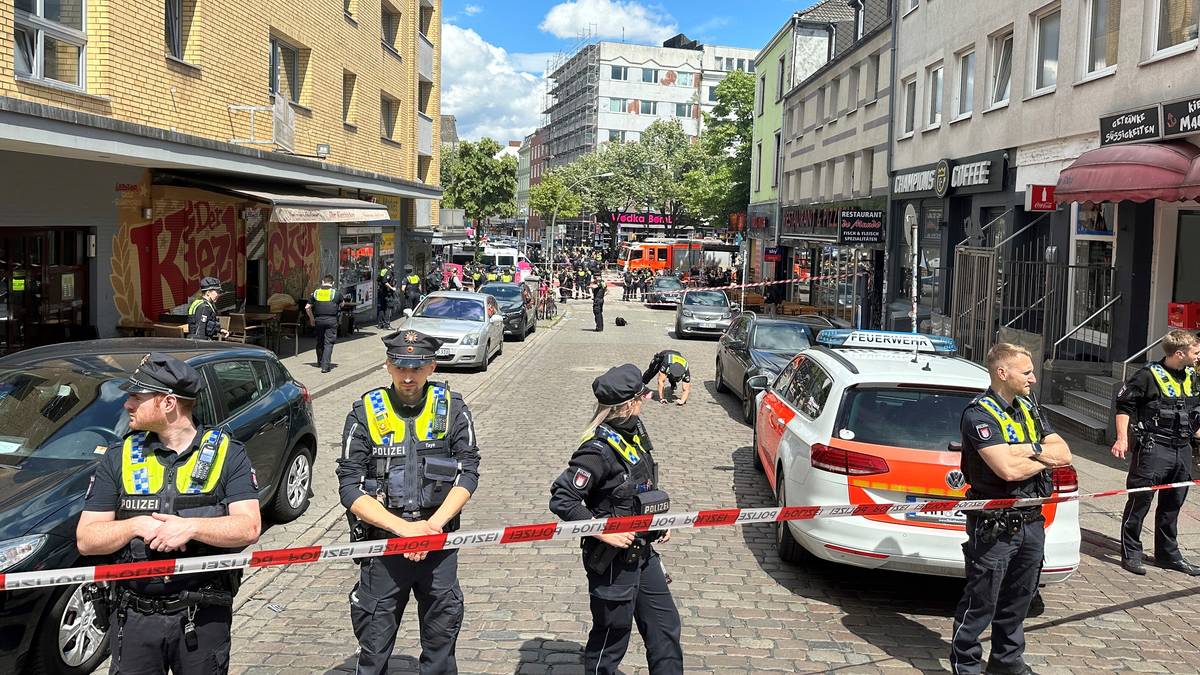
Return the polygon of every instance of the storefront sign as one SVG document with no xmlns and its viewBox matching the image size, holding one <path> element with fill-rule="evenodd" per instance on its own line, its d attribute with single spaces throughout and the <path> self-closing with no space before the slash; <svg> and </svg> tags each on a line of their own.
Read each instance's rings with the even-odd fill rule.
<svg viewBox="0 0 1200 675">
<path fill-rule="evenodd" d="M 766 247 L 764 250 L 763 262 L 782 262 L 782 247 Z"/>
<path fill-rule="evenodd" d="M 810 235 L 830 241 L 836 240 L 840 218 L 841 210 L 836 208 L 792 207 L 784 207 L 781 224 L 781 234 L 795 236 Z"/>
<path fill-rule="evenodd" d="M 1005 157 L 1003 150 L 958 160 L 943 159 L 935 164 L 915 168 L 895 174 L 893 181 L 893 192 L 898 195 L 913 196 L 935 196 L 941 198 L 950 195 L 997 191 L 1003 188 Z"/>
<path fill-rule="evenodd" d="M 1158 139 L 1161 135 L 1160 112 L 1159 105 L 1101 117 L 1099 122 L 1101 146 Z"/>
<path fill-rule="evenodd" d="M 1037 185 L 1031 184 L 1026 188 L 1025 199 L 1025 210 L 1033 212 L 1051 212 L 1057 210 L 1057 204 L 1055 198 L 1055 192 L 1056 186 L 1052 185 Z"/>
<path fill-rule="evenodd" d="M 1187 99 L 1162 104 L 1163 138 L 1169 138 L 1200 133 L 1200 96 L 1194 96 Z"/>
<path fill-rule="evenodd" d="M 839 238 L 839 244 L 882 244 L 884 240 L 884 212 L 879 210 L 843 210 L 840 217 Z"/>
<path fill-rule="evenodd" d="M 598 220 L 606 220 L 611 223 L 624 224 L 659 225 L 673 225 L 673 218 L 672 214 L 638 213 L 611 212 L 606 214 L 602 214 Z"/>
</svg>

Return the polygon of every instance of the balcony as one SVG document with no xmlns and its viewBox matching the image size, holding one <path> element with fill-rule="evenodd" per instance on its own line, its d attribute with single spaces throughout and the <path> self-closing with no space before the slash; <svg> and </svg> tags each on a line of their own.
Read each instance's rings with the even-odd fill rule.
<svg viewBox="0 0 1200 675">
<path fill-rule="evenodd" d="M 417 43 L 418 55 L 418 75 L 424 81 L 433 83 L 434 63 L 434 47 L 431 41 L 422 33 L 418 32 L 418 39 Z"/>
<path fill-rule="evenodd" d="M 433 153 L 433 122 L 432 118 L 422 113 L 418 112 L 417 129 L 417 151 L 419 156 L 427 156 L 432 157 Z"/>
</svg>

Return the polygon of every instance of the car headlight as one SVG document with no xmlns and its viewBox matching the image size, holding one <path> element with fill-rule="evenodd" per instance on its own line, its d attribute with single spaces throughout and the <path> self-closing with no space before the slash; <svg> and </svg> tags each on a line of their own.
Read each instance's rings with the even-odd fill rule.
<svg viewBox="0 0 1200 675">
<path fill-rule="evenodd" d="M 686 310 L 682 311 L 682 316 L 686 318 L 694 318 L 694 313 L 690 311 Z"/>
<path fill-rule="evenodd" d="M 474 346 L 479 344 L 479 336 L 476 334 L 472 334 L 464 337 L 459 343 L 466 346 Z"/>
<path fill-rule="evenodd" d="M 47 539 L 47 535 L 39 534 L 7 540 L 0 542 L 0 572 L 4 572 L 18 564 L 38 551 L 44 544 Z"/>
</svg>

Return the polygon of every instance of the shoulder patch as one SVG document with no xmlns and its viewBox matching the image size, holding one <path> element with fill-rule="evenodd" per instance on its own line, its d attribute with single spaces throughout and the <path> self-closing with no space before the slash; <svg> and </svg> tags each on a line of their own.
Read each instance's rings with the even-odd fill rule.
<svg viewBox="0 0 1200 675">
<path fill-rule="evenodd" d="M 989 440 L 991 437 L 991 429 L 989 425 L 985 423 L 975 425 L 975 430 L 978 437 L 982 440 Z"/>
<path fill-rule="evenodd" d="M 583 490 L 589 484 L 592 477 L 591 473 L 585 469 L 581 468 L 577 468 L 574 474 L 572 482 L 575 488 Z"/>
</svg>

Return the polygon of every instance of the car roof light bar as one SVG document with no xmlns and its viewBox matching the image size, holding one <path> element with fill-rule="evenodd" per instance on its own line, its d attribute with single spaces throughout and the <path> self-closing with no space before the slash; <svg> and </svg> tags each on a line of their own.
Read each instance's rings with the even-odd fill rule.
<svg viewBox="0 0 1200 675">
<path fill-rule="evenodd" d="M 941 336 L 901 332 L 847 329 L 827 329 L 820 332 L 816 340 L 820 345 L 832 348 L 857 348 L 911 351 L 940 354 L 955 354 L 958 350 L 957 343 L 951 338 Z"/>
</svg>

